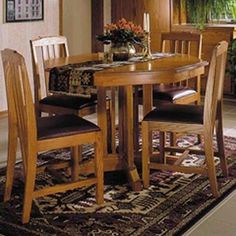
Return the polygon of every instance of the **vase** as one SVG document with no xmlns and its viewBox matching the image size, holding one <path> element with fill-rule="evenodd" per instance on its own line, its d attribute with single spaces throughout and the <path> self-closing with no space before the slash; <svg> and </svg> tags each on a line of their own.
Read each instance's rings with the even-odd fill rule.
<svg viewBox="0 0 236 236">
<path fill-rule="evenodd" d="M 111 54 L 113 58 L 113 61 L 126 61 L 135 54 L 136 51 L 134 46 L 130 43 L 112 43 L 111 48 Z"/>
</svg>

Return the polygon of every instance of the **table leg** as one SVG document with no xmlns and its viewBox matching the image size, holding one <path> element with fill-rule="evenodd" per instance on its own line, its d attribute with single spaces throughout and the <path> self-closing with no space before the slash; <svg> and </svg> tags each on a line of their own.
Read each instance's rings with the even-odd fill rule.
<svg viewBox="0 0 236 236">
<path fill-rule="evenodd" d="M 153 93 L 152 85 L 143 85 L 143 116 L 145 116 L 148 112 L 152 110 L 153 102 L 153 96 L 152 91 Z"/>
<path fill-rule="evenodd" d="M 152 110 L 153 104 L 153 85 L 143 85 L 143 116 L 144 116 L 149 112 Z M 150 142 L 149 148 L 149 152 L 152 153 L 152 145 L 153 147 L 152 143 L 153 143 L 152 133 L 150 133 L 149 138 L 149 144 Z"/>
<path fill-rule="evenodd" d="M 134 101 L 133 106 L 134 106 L 133 110 L 134 124 L 134 151 L 136 156 L 138 155 L 139 149 L 139 99 L 138 94 L 139 88 L 140 87 L 136 86 L 134 88 Z"/>
<path fill-rule="evenodd" d="M 108 148 L 107 137 L 107 121 L 106 104 L 106 89 L 103 87 L 101 87 L 97 89 L 98 102 L 97 107 L 98 125 L 100 127 L 102 131 L 103 143 L 103 152 L 105 157 L 106 157 L 108 153 L 107 152 Z"/>
<path fill-rule="evenodd" d="M 124 166 L 127 171 L 129 180 L 131 186 L 134 191 L 140 191 L 142 188 L 141 180 L 138 173 L 137 169 L 134 163 L 134 140 L 133 136 L 134 134 L 133 129 L 134 125 L 133 108 L 133 90 L 132 86 L 127 86 L 125 87 L 119 87 L 119 101 L 118 99 L 119 105 L 119 158 L 121 161 L 119 165 L 122 165 L 124 162 Z M 104 144 L 104 168 L 108 167 L 110 170 L 113 166 L 109 161 L 109 156 L 114 160 L 116 160 L 113 154 L 109 155 L 107 151 L 108 143 L 106 138 L 108 133 L 107 130 L 106 103 L 106 89 L 101 86 L 98 90 L 98 124 L 102 131 L 103 140 Z"/>
<path fill-rule="evenodd" d="M 122 90 L 122 95 L 123 101 L 119 101 L 123 103 L 123 113 L 122 111 L 123 117 L 123 133 L 124 147 L 125 155 L 127 159 L 128 175 L 131 186 L 135 191 L 140 191 L 142 188 L 141 180 L 134 162 L 134 132 L 133 128 L 134 128 L 133 96 L 133 87 L 131 86 L 127 86 L 123 88 L 119 88 Z"/>
<path fill-rule="evenodd" d="M 119 139 L 119 155 L 122 159 L 125 155 L 125 132 L 126 126 L 125 128 L 125 123 L 124 118 L 125 120 L 125 116 L 124 112 L 125 112 L 124 106 L 125 96 L 124 89 L 121 87 L 119 87 L 118 92 L 118 113 L 119 131 L 118 135 Z"/>
<path fill-rule="evenodd" d="M 116 141 L 115 143 L 116 135 L 116 90 L 113 86 L 113 88 L 111 88 L 111 109 L 110 107 L 111 111 L 111 151 L 114 155 L 116 152 Z"/>
</svg>

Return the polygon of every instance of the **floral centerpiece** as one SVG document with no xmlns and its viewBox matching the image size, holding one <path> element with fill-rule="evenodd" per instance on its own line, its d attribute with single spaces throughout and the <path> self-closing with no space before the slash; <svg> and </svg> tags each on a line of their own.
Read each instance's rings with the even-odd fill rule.
<svg viewBox="0 0 236 236">
<path fill-rule="evenodd" d="M 105 26 L 105 30 L 104 34 L 100 35 L 97 36 L 97 39 L 105 44 L 111 44 L 111 50 L 113 54 L 113 59 L 117 56 L 118 52 L 124 56 L 123 60 L 127 59 L 130 55 L 135 53 L 135 50 L 134 45 L 138 45 L 143 46 L 144 32 L 141 26 L 140 25 L 136 25 L 132 22 L 123 18 L 116 23 L 108 24 Z M 120 59 L 122 58 L 117 58 Z"/>
<path fill-rule="evenodd" d="M 104 34 L 100 35 L 97 36 L 97 39 L 105 44 L 109 44 L 111 43 L 115 44 L 120 43 L 142 44 L 142 40 L 144 36 L 144 32 L 141 26 L 139 25 L 135 25 L 133 22 L 129 21 L 129 22 L 125 19 L 123 18 L 116 23 L 108 24 L 105 26 L 105 30 Z"/>
</svg>

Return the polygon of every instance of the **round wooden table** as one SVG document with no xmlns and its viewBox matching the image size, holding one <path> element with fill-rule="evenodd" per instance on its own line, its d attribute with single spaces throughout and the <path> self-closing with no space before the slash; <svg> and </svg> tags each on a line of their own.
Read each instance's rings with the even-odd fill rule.
<svg viewBox="0 0 236 236">
<path fill-rule="evenodd" d="M 134 160 L 134 141 L 138 131 L 134 129 L 135 125 L 134 109 L 133 105 L 134 101 L 133 91 L 135 86 L 143 85 L 143 109 L 144 115 L 152 109 L 152 85 L 161 83 L 165 84 L 169 84 L 174 82 L 178 82 L 202 75 L 208 62 L 204 61 L 192 56 L 178 54 L 173 56 L 157 58 L 147 61 L 137 62 L 133 64 L 115 67 L 100 71 L 94 73 L 94 84 L 97 88 L 98 94 L 98 107 L 97 112 L 98 120 L 98 124 L 102 130 L 104 147 L 104 171 L 113 171 L 123 169 L 127 170 L 130 184 L 134 190 L 141 190 L 141 182 Z M 113 93 L 112 99 L 113 105 L 115 104 L 114 97 L 114 88 L 118 88 L 118 112 L 119 122 L 118 126 L 119 134 L 119 149 L 118 153 L 114 152 L 114 147 L 112 153 L 108 152 L 107 143 L 107 135 L 106 98 L 107 90 L 112 89 Z M 46 68 L 47 72 L 52 67 L 82 62 L 84 61 L 101 59 L 102 53 L 90 54 L 66 57 L 64 58 L 53 59 L 46 62 Z M 87 163 L 80 166 L 80 171 L 85 172 L 91 172 L 93 167 L 92 163 Z M 115 139 L 115 133 L 111 136 Z M 114 106 L 113 111 L 115 112 Z"/>
</svg>

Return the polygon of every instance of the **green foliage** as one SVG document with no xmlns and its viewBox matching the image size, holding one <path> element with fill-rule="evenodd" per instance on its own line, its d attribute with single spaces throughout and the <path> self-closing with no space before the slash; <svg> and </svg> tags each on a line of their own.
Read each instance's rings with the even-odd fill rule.
<svg viewBox="0 0 236 236">
<path fill-rule="evenodd" d="M 236 19 L 236 3 L 232 3 L 231 10 L 232 16 L 235 21 Z"/>
<path fill-rule="evenodd" d="M 235 17 L 235 7 L 236 3 L 235 0 L 186 0 L 186 3 L 188 15 L 190 22 L 196 24 L 199 28 L 203 28 L 205 24 L 206 23 L 207 23 L 209 19 L 218 19 L 223 18 L 227 15 L 232 15 L 232 17 Z"/>
<path fill-rule="evenodd" d="M 228 51 L 228 66 L 227 71 L 229 74 L 232 80 L 234 80 L 236 83 L 236 38 L 232 40 L 229 46 Z"/>
</svg>

